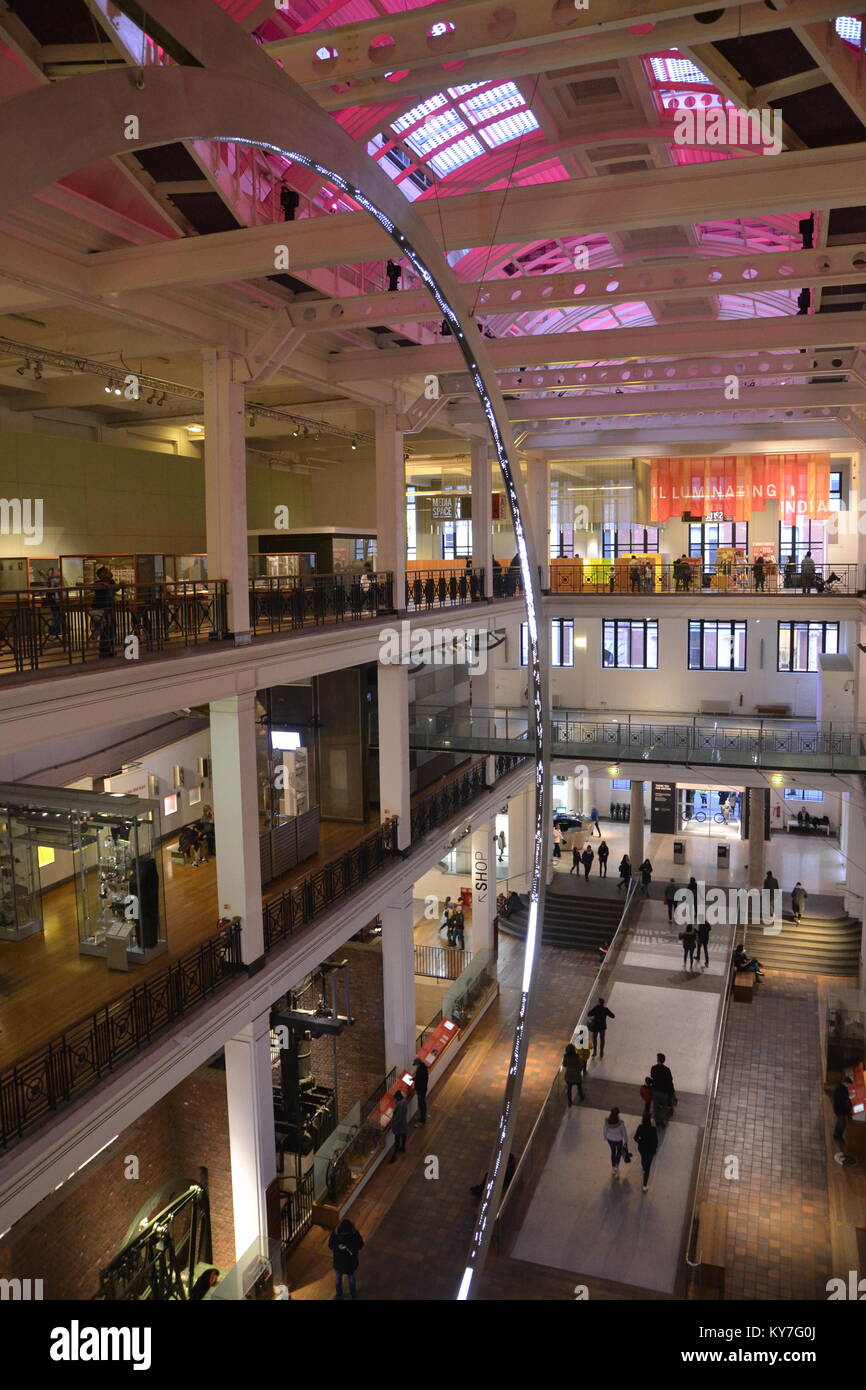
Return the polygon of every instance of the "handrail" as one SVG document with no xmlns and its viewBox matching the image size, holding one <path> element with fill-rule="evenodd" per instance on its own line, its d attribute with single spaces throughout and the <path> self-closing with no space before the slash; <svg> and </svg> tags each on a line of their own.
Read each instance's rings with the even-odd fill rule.
<svg viewBox="0 0 866 1390">
<path fill-rule="evenodd" d="M 646 597 L 670 595 L 711 598 L 748 594 L 768 598 L 797 596 L 854 597 L 862 593 L 860 567 L 857 563 L 816 563 L 812 572 L 805 574 L 799 566 L 786 574 L 783 566 L 776 567 L 772 573 L 756 574 L 752 563 L 744 558 L 741 563 L 705 565 L 691 561 L 685 564 L 680 560 L 649 563 L 652 573 L 647 575 L 644 561 L 639 559 L 633 570 L 627 557 L 612 559 L 583 559 L 575 556 L 571 563 L 550 560 L 550 593 L 609 597 L 613 595 L 640 595 Z"/>
<path fill-rule="evenodd" d="M 498 1245 L 502 1237 L 501 1223 L 509 1208 L 514 1202 L 530 1169 L 532 1161 L 532 1152 L 555 1102 L 562 1072 L 561 1064 L 557 1070 L 516 1166 L 513 1177 L 500 1205 L 495 1224 L 495 1237 Z M 631 908 L 636 900 L 637 881 L 633 878 L 627 888 L 621 916 L 604 958 L 591 985 L 586 1001 L 580 1011 L 578 1023 L 572 1034 L 572 1041 L 577 1035 L 581 1021 L 586 1015 L 593 1002 L 601 993 L 601 987 L 613 971 L 614 962 L 618 961 L 626 935 L 624 928 Z"/>
</svg>

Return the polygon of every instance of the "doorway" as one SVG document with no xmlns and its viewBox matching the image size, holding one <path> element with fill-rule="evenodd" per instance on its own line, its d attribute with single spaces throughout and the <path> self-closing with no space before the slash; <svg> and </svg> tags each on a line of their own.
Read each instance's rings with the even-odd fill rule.
<svg viewBox="0 0 866 1390">
<path fill-rule="evenodd" d="M 710 788 L 679 786 L 677 790 L 678 802 L 677 808 L 679 833 L 731 840 L 742 839 L 743 788 Z"/>
</svg>

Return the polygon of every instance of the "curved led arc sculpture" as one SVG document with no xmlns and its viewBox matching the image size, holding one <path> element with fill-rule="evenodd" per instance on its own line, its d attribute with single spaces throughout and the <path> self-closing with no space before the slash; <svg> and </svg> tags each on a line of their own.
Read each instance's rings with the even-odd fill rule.
<svg viewBox="0 0 866 1390">
<path fill-rule="evenodd" d="M 147 14 L 172 36 L 200 66 L 169 66 L 143 70 L 141 87 L 132 88 L 130 70 L 110 69 L 30 91 L 0 104 L 0 217 L 51 183 L 96 160 L 185 139 L 219 140 L 263 148 L 312 169 L 338 186 L 380 223 L 427 287 L 449 325 L 475 385 L 495 447 L 513 523 L 526 608 L 528 659 L 535 751 L 535 814 L 528 922 L 520 1003 L 501 1115 L 459 1299 L 466 1299 L 489 1246 L 514 1130 L 528 1043 L 528 1026 L 547 859 L 548 703 L 547 632 L 539 630 L 540 588 L 534 547 L 527 533 L 523 487 L 508 458 L 508 420 L 482 340 L 470 315 L 461 313 L 458 283 L 430 233 L 385 174 L 313 100 L 284 74 L 212 0 L 145 0 Z M 284 128 L 293 123 L 304 130 L 305 140 L 354 173 L 350 178 L 315 158 L 293 150 L 297 135 L 282 143 Z M 130 111 L 139 116 L 141 135 L 129 140 L 125 126 Z M 361 180 L 377 192 L 376 202 L 357 185 Z M 280 143 L 264 134 L 278 127 Z M 413 228 L 412 241 L 400 226 Z"/>
</svg>

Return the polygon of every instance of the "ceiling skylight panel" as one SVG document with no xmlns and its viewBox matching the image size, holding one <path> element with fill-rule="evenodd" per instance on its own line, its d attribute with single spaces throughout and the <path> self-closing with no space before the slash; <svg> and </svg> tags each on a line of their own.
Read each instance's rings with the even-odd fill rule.
<svg viewBox="0 0 866 1390">
<path fill-rule="evenodd" d="M 689 60 L 684 58 L 652 56 L 649 60 L 654 77 L 659 81 L 681 84 L 698 84 L 709 85 L 711 80 Z"/>
<path fill-rule="evenodd" d="M 438 176 L 443 177 L 484 152 L 484 148 L 475 135 L 470 134 L 466 137 L 451 144 L 437 154 L 431 156 L 427 161 L 428 165 Z"/>
<path fill-rule="evenodd" d="M 396 133 L 400 133 L 419 122 L 425 117 L 439 110 L 447 104 L 445 96 L 442 92 L 429 98 L 409 111 L 392 123 L 392 128 Z"/>
<path fill-rule="evenodd" d="M 859 18 L 845 16 L 836 18 L 835 23 L 836 32 L 845 40 L 859 47 L 861 40 L 861 22 Z"/>
<path fill-rule="evenodd" d="M 454 109 L 448 108 L 431 116 L 421 125 L 405 136 L 405 142 L 414 153 L 422 157 L 427 156 L 460 133 L 469 130 Z"/>
<path fill-rule="evenodd" d="M 516 113 L 486 127 L 480 132 L 481 136 L 491 147 L 495 147 L 529 131 L 538 129 L 538 123 L 530 112 L 525 111 Z"/>
<path fill-rule="evenodd" d="M 513 82 L 507 82 L 462 100 L 460 104 L 470 120 L 476 124 L 490 117 L 525 105 L 525 99 Z"/>
</svg>

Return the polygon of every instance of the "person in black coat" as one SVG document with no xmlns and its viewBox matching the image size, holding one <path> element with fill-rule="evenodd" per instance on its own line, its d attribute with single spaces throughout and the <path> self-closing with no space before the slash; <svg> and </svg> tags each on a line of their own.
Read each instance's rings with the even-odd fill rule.
<svg viewBox="0 0 866 1390">
<path fill-rule="evenodd" d="M 283 214 L 284 222 L 293 222 L 301 198 L 297 192 L 289 187 L 285 180 L 282 180 L 280 190 L 280 203 Z"/>
<path fill-rule="evenodd" d="M 349 1218 L 344 1218 L 329 1238 L 328 1245 L 333 1255 L 333 1268 L 335 1273 L 336 1299 L 343 1298 L 343 1277 L 347 1275 L 351 1299 L 356 1299 L 356 1282 L 355 1275 L 358 1265 L 359 1254 L 364 1245 L 363 1239 Z"/>
<path fill-rule="evenodd" d="M 609 855 L 609 848 L 604 839 L 602 839 L 597 850 L 597 854 L 599 865 L 599 874 L 602 878 L 607 876 L 607 863 Z"/>
<path fill-rule="evenodd" d="M 592 1055 L 595 1056 L 598 1050 L 599 1059 L 603 1059 L 607 1021 L 608 1018 L 615 1019 L 615 1014 L 606 1007 L 604 999 L 600 998 L 594 1007 L 589 1012 L 586 1019 L 592 1038 Z"/>
<path fill-rule="evenodd" d="M 849 1088 L 851 1084 L 851 1077 L 846 1075 L 835 1088 L 833 1095 L 833 1108 L 836 1119 L 833 1135 L 834 1141 L 839 1144 L 840 1148 L 844 1148 L 844 1139 L 848 1122 L 853 1112 L 853 1107 L 850 1096 Z"/>
<path fill-rule="evenodd" d="M 583 864 L 585 880 L 588 880 L 594 859 L 594 852 L 588 843 L 584 849 L 581 858 Z"/>
<path fill-rule="evenodd" d="M 675 1092 L 672 1074 L 666 1063 L 665 1053 L 658 1053 L 656 1064 L 649 1070 L 653 1093 L 653 1118 L 657 1126 L 664 1127 L 672 1111 L 675 1100 Z"/>
<path fill-rule="evenodd" d="M 393 1164 L 398 1153 L 405 1153 L 408 1122 L 406 1101 L 403 1091 L 398 1089 L 395 1095 L 394 1106 L 391 1121 L 391 1131 L 394 1139 L 394 1143 L 389 1161 Z"/>
<path fill-rule="evenodd" d="M 647 1192 L 650 1169 L 658 1147 L 658 1136 L 657 1131 L 650 1118 L 646 1118 L 639 1125 L 635 1134 L 635 1143 L 641 1158 L 643 1180 L 642 1191 Z"/>
<path fill-rule="evenodd" d="M 415 1093 L 417 1100 L 417 1111 L 416 1122 L 420 1125 L 426 1124 L 427 1114 L 427 1104 L 426 1100 L 429 1076 L 429 1069 L 422 1059 L 416 1056 L 413 1063 Z"/>
</svg>

